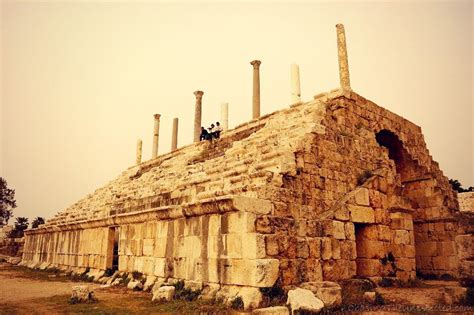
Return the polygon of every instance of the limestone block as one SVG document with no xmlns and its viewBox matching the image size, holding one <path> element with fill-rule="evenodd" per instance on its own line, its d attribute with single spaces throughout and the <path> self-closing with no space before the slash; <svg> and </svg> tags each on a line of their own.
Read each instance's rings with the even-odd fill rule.
<svg viewBox="0 0 474 315">
<path fill-rule="evenodd" d="M 79 285 L 77 286 L 73 286 L 72 289 L 71 301 L 73 301 L 77 303 L 85 303 L 89 302 L 94 299 L 94 292 L 86 285 Z"/>
<path fill-rule="evenodd" d="M 156 281 L 157 277 L 150 275 L 148 275 L 144 284 L 143 285 L 143 291 L 150 291 L 153 287 Z"/>
<path fill-rule="evenodd" d="M 373 209 L 369 207 L 361 206 L 348 205 L 349 211 L 350 211 L 351 221 L 355 223 L 374 223 L 375 220 L 374 211 Z"/>
<path fill-rule="evenodd" d="M 225 234 L 236 233 L 255 232 L 255 226 L 256 216 L 254 213 L 242 212 L 234 212 L 226 213 L 222 215 L 221 224 L 221 233 Z"/>
<path fill-rule="evenodd" d="M 239 295 L 242 299 L 244 306 L 244 310 L 252 309 L 257 308 L 259 307 L 261 303 L 263 298 L 262 294 L 258 288 L 247 287 L 243 287 L 239 289 L 238 297 Z"/>
<path fill-rule="evenodd" d="M 220 279 L 221 283 L 235 285 L 262 287 L 272 287 L 278 277 L 279 265 L 279 261 L 276 259 L 257 259 L 253 260 L 241 259 L 221 259 L 219 262 L 222 278 Z"/>
<path fill-rule="evenodd" d="M 133 268 L 133 271 L 143 272 L 143 268 L 145 260 L 145 257 L 141 256 L 143 257 L 135 257 Z"/>
<path fill-rule="evenodd" d="M 266 235 L 265 238 L 266 254 L 270 256 L 274 256 L 278 255 L 279 251 L 278 238 L 280 236 L 276 235 Z"/>
<path fill-rule="evenodd" d="M 309 256 L 313 258 L 320 258 L 321 254 L 321 239 L 319 238 L 309 238 L 308 240 L 309 252 Z"/>
<path fill-rule="evenodd" d="M 349 222 L 345 223 L 345 238 L 349 240 L 355 240 L 355 227 L 353 223 L 352 222 Z"/>
<path fill-rule="evenodd" d="M 437 254 L 437 242 L 433 241 L 428 241 L 426 242 L 418 242 L 416 248 L 416 255 L 419 256 L 436 256 Z"/>
<path fill-rule="evenodd" d="M 474 258 L 474 235 L 472 234 L 468 234 L 466 235 L 459 235 L 455 237 L 455 241 L 457 250 L 457 254 L 460 260 L 473 260 Z"/>
<path fill-rule="evenodd" d="M 448 305 L 456 304 L 460 304 L 465 300 L 467 292 L 467 288 L 463 287 L 446 287 L 444 288 L 443 297 L 444 303 Z"/>
<path fill-rule="evenodd" d="M 305 238 L 298 238 L 297 240 L 296 257 L 299 258 L 308 258 L 309 256 L 309 248 L 308 243 Z"/>
<path fill-rule="evenodd" d="M 396 244 L 409 244 L 411 243 L 410 238 L 410 232 L 406 230 L 394 230 L 393 238 L 393 242 Z"/>
<path fill-rule="evenodd" d="M 153 292 L 152 302 L 153 301 L 171 301 L 174 297 L 175 291 L 175 287 L 173 286 L 162 286 Z"/>
<path fill-rule="evenodd" d="M 314 295 L 324 303 L 325 307 L 330 307 L 330 308 L 338 306 L 342 304 L 342 290 L 338 283 L 327 281 L 320 281 L 318 282 L 309 282 L 303 283 L 299 286 L 303 289 L 306 289 L 311 291 Z"/>
<path fill-rule="evenodd" d="M 366 259 L 362 258 L 356 260 L 357 267 L 357 271 L 359 276 L 370 277 L 379 275 L 381 270 L 381 264 L 380 260 L 376 259 Z"/>
<path fill-rule="evenodd" d="M 309 290 L 298 288 L 288 291 L 288 298 L 286 303 L 291 309 L 292 313 L 296 311 L 306 311 L 318 313 L 324 308 L 324 303 L 320 299 L 316 298 L 314 294 Z"/>
<path fill-rule="evenodd" d="M 357 244 L 357 256 L 361 258 L 375 258 L 379 259 L 384 258 L 387 252 L 388 243 L 374 240 L 366 240 Z"/>
<path fill-rule="evenodd" d="M 207 283 L 204 287 L 199 298 L 206 301 L 211 301 L 215 299 L 216 297 L 216 295 L 220 288 L 220 285 L 215 283 Z"/>
<path fill-rule="evenodd" d="M 340 241 L 336 239 L 331 239 L 331 240 L 332 258 L 338 260 L 336 259 L 341 259 Z"/>
<path fill-rule="evenodd" d="M 155 239 L 144 239 L 143 242 L 143 255 L 146 256 L 152 256 L 154 251 L 154 245 Z"/>
<path fill-rule="evenodd" d="M 184 282 L 184 286 L 187 290 L 188 289 L 195 291 L 201 291 L 203 288 L 203 282 L 199 281 L 189 280 L 185 280 Z"/>
<path fill-rule="evenodd" d="M 330 238 L 321 238 L 321 257 L 324 261 L 325 260 L 331 259 L 332 255 L 332 243 Z"/>
<path fill-rule="evenodd" d="M 142 290 L 143 288 L 143 284 L 138 280 L 132 280 L 127 284 L 127 288 L 133 290 Z"/>
<path fill-rule="evenodd" d="M 369 206 L 369 190 L 366 188 L 361 188 L 355 195 L 355 203 L 358 205 L 365 206 Z"/>
<path fill-rule="evenodd" d="M 337 239 L 346 239 L 345 226 L 344 222 L 334 220 L 333 222 L 332 220 L 333 228 L 333 236 Z"/>
<path fill-rule="evenodd" d="M 234 196 L 233 199 L 233 204 L 236 209 L 247 212 L 251 212 L 257 214 L 270 214 L 273 209 L 273 205 L 270 201 L 242 196 Z"/>
<path fill-rule="evenodd" d="M 148 275 L 152 275 L 154 274 L 155 262 L 156 259 L 152 257 L 144 257 L 143 260 L 143 268 L 142 270 L 143 274 Z"/>
<path fill-rule="evenodd" d="M 252 314 L 257 315 L 289 315 L 289 311 L 287 307 L 283 306 L 273 306 L 275 307 L 262 308 L 253 310 L 252 313 Z"/>
<path fill-rule="evenodd" d="M 159 237 L 155 239 L 154 246 L 153 256 L 162 258 L 166 257 L 166 250 L 168 238 L 166 237 Z"/>
<path fill-rule="evenodd" d="M 375 304 L 376 300 L 376 292 L 370 291 L 366 291 L 365 293 L 364 291 L 363 298 L 364 302 L 368 303 L 369 304 Z"/>
</svg>

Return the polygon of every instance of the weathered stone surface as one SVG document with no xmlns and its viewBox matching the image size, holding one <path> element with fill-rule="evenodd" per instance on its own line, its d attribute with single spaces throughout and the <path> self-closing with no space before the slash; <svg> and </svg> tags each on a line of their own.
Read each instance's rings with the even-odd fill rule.
<svg viewBox="0 0 474 315">
<path fill-rule="evenodd" d="M 364 292 L 363 297 L 364 302 L 371 304 L 375 304 L 376 300 L 376 292 L 368 291 L 366 292 Z"/>
<path fill-rule="evenodd" d="M 127 288 L 129 289 L 136 290 L 142 290 L 143 288 L 144 287 L 142 282 L 138 280 L 132 280 L 127 284 Z"/>
<path fill-rule="evenodd" d="M 318 313 L 324 308 L 324 303 L 320 299 L 316 298 L 314 294 L 309 290 L 298 288 L 288 291 L 288 299 L 286 304 L 291 308 L 292 313 L 296 311 L 307 311 L 311 312 Z"/>
<path fill-rule="evenodd" d="M 174 297 L 175 291 L 175 287 L 173 286 L 163 286 L 153 291 L 153 294 L 152 301 L 171 301 Z"/>
<path fill-rule="evenodd" d="M 467 288 L 461 287 L 446 287 L 445 289 L 444 287 L 443 297 L 444 303 L 448 305 L 456 304 L 460 304 L 465 301 L 467 290 Z"/>
<path fill-rule="evenodd" d="M 93 290 L 92 290 L 86 285 L 80 285 L 78 286 L 73 286 L 72 289 L 71 301 L 74 303 L 86 303 L 91 301 L 95 299 Z"/>
<path fill-rule="evenodd" d="M 309 290 L 319 299 L 324 303 L 325 307 L 335 307 L 341 305 L 342 303 L 341 287 L 337 283 L 328 281 L 320 281 L 318 282 L 309 282 L 303 283 L 299 286 L 303 289 Z"/>
<path fill-rule="evenodd" d="M 277 306 L 273 307 L 263 308 L 253 310 L 252 313 L 252 314 L 257 315 L 289 315 L 289 311 L 287 307 L 283 306 Z"/>
</svg>

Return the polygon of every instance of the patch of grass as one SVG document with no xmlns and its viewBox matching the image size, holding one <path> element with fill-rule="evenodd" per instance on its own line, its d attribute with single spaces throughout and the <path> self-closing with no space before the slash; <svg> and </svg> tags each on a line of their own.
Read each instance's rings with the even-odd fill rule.
<svg viewBox="0 0 474 315">
<path fill-rule="evenodd" d="M 185 284 L 183 280 L 180 280 L 174 284 L 175 289 L 175 293 L 174 298 L 179 300 L 188 301 L 188 302 L 197 300 L 197 299 L 201 293 L 201 290 L 194 290 L 187 288 L 185 288 Z"/>
<path fill-rule="evenodd" d="M 239 296 L 238 296 L 233 300 L 232 300 L 231 304 L 231 308 L 235 310 L 243 310 L 244 308 L 244 303 L 241 297 Z"/>
</svg>

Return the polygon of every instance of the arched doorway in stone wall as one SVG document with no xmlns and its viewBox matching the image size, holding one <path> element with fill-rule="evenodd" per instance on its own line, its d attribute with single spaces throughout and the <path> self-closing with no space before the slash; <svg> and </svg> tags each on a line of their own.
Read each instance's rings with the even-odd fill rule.
<svg viewBox="0 0 474 315">
<path fill-rule="evenodd" d="M 415 261 L 416 252 L 418 251 L 418 245 L 415 241 L 414 219 L 423 216 L 422 211 L 424 210 L 419 208 L 417 195 L 421 187 L 425 187 L 427 182 L 431 177 L 426 175 L 425 171 L 410 155 L 404 147 L 403 143 L 396 134 L 388 130 L 384 129 L 376 133 L 376 140 L 378 144 L 388 150 L 388 158 L 394 162 L 396 174 L 394 183 L 387 191 L 387 197 L 389 202 L 386 209 L 389 213 L 390 217 L 390 223 L 391 239 L 388 248 L 392 258 L 395 257 L 393 265 L 399 278 L 413 278 L 415 266 L 420 261 Z"/>
</svg>

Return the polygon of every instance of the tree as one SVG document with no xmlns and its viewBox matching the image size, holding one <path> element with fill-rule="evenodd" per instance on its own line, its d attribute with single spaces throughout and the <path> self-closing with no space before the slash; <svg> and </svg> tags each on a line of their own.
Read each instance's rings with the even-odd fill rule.
<svg viewBox="0 0 474 315">
<path fill-rule="evenodd" d="M 23 237 L 24 233 L 24 229 L 25 231 L 27 229 L 29 224 L 28 222 L 28 218 L 24 217 L 17 217 L 14 225 L 14 229 L 10 232 L 9 237 L 10 238 L 19 238 Z"/>
<path fill-rule="evenodd" d="M 44 224 L 45 222 L 44 218 L 40 217 L 36 217 L 33 221 L 32 224 L 32 228 L 36 228 L 40 225 Z"/>
<path fill-rule="evenodd" d="M 8 188 L 6 180 L 2 177 L 0 177 L 0 225 L 7 224 L 9 220 L 12 216 L 12 211 L 16 206 L 15 194 L 15 190 Z"/>
<path fill-rule="evenodd" d="M 472 187 L 467 188 L 467 189 L 462 187 L 462 184 L 457 180 L 450 179 L 449 182 L 451 185 L 453 190 L 457 191 L 459 193 L 465 192 L 469 192 L 474 191 L 474 187 L 470 186 Z"/>
</svg>

